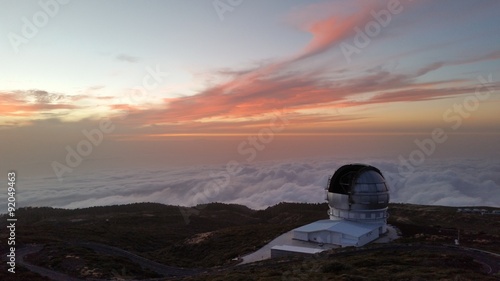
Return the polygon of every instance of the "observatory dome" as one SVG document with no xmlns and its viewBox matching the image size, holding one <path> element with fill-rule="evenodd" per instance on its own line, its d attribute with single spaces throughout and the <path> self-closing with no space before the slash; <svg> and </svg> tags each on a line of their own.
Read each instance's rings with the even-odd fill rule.
<svg viewBox="0 0 500 281">
<path fill-rule="evenodd" d="M 339 168 L 329 180 L 326 190 L 327 199 L 329 206 L 328 213 L 330 220 L 320 220 L 298 228 L 294 229 L 293 238 L 297 240 L 338 245 L 342 247 L 349 246 L 362 246 L 376 240 L 388 231 L 387 223 L 389 198 L 389 191 L 385 179 L 380 170 L 372 166 L 363 164 L 349 164 Z"/>
<path fill-rule="evenodd" d="M 327 198 L 330 208 L 329 214 L 332 219 L 337 218 L 342 218 L 352 220 L 361 220 L 365 222 L 372 221 L 380 222 L 382 220 L 386 221 L 387 215 L 387 209 L 389 201 L 389 191 L 385 179 L 379 169 L 369 165 L 361 164 L 349 164 L 339 168 L 330 179 L 327 189 Z"/>
</svg>

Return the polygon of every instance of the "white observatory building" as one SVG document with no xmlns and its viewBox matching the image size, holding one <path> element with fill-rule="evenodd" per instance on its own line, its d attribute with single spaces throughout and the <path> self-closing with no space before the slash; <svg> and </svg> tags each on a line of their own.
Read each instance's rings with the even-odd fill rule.
<svg viewBox="0 0 500 281">
<path fill-rule="evenodd" d="M 349 164 L 339 168 L 329 180 L 326 191 L 329 208 L 328 214 L 330 219 L 322 220 L 294 229 L 293 234 L 293 239 L 342 246 L 362 246 L 377 239 L 383 234 L 387 232 L 387 224 L 389 196 L 388 186 L 380 170 L 372 166 L 363 164 Z"/>
</svg>

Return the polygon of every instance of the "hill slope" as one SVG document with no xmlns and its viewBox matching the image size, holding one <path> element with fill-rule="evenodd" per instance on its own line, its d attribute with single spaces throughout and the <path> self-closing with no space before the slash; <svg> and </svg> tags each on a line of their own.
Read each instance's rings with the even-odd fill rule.
<svg viewBox="0 0 500 281">
<path fill-rule="evenodd" d="M 338 277 L 347 272 L 353 276 L 365 276 L 369 273 L 373 276 L 388 274 L 402 280 L 407 277 L 396 273 L 404 267 L 415 276 L 429 279 L 428 266 L 436 266 L 432 271 L 435 277 L 458 275 L 468 278 L 486 277 L 481 273 L 482 265 L 473 261 L 473 257 L 451 251 L 438 251 L 424 247 L 420 250 L 411 249 L 406 246 L 390 250 L 385 249 L 373 250 L 362 255 L 349 255 L 334 263 L 327 255 L 335 256 L 339 253 L 326 253 L 319 256 L 316 261 L 291 258 L 268 261 L 246 266 L 232 267 L 232 259 L 257 249 L 278 235 L 301 225 L 326 217 L 327 204 L 281 203 L 263 210 L 252 210 L 240 205 L 213 203 L 183 210 L 192 214 L 187 225 L 179 207 L 152 203 L 135 204 L 68 210 L 45 208 L 24 208 L 17 211 L 16 240 L 23 244 L 36 243 L 44 246 L 40 252 L 27 256 L 26 260 L 41 266 L 81 278 L 109 279 L 118 277 L 143 278 L 157 278 L 161 275 L 144 268 L 125 258 L 97 252 L 91 249 L 79 246 L 79 242 L 93 242 L 116 247 L 153 261 L 172 266 L 211 269 L 208 275 L 185 277 L 189 280 L 208 280 L 231 276 L 231 280 L 256 280 L 256 270 L 262 280 L 279 280 L 292 267 L 307 268 L 308 275 L 334 276 Z M 500 252 L 500 216 L 457 213 L 456 208 L 399 204 L 391 204 L 389 223 L 398 227 L 404 236 L 395 243 L 416 243 L 428 245 L 452 244 L 460 228 L 461 245 Z M 28 280 L 45 280 L 19 267 L 20 274 L 29 274 Z M 3 263 L 0 274 L 0 280 L 9 280 L 5 265 Z M 212 272 L 217 268 L 225 269 L 219 274 Z M 6 243 L 2 243 L 0 250 L 6 252 Z M 1 221 L 0 227 L 5 227 L 5 216 Z M 2 233 L 2 241 L 6 240 L 6 234 Z M 288 274 L 303 274 L 303 271 Z M 409 265 L 415 266 L 409 271 Z"/>
</svg>

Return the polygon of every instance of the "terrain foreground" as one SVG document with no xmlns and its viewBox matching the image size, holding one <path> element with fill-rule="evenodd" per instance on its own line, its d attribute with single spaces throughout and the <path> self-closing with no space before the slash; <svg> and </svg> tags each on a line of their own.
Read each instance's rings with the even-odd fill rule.
<svg viewBox="0 0 500 281">
<path fill-rule="evenodd" d="M 3 262 L 0 268 L 0 280 L 257 280 L 500 280 L 500 256 L 493 253 L 500 253 L 500 215 L 457 212 L 457 208 L 449 207 L 391 204 L 389 223 L 401 231 L 401 238 L 389 244 L 375 244 L 360 248 L 344 248 L 327 251 L 311 257 L 287 257 L 240 265 L 239 257 L 255 251 L 277 236 L 294 228 L 326 217 L 327 204 L 281 203 L 263 210 L 252 210 L 243 206 L 215 203 L 182 210 L 192 212 L 187 224 L 178 207 L 148 203 L 135 204 L 70 210 L 47 208 L 24 208 L 17 211 L 16 244 L 16 273 L 7 272 L 8 264 Z M 1 243 L 0 250 L 5 261 L 8 252 L 7 243 Z M 6 218 L 2 217 L 0 227 L 5 230 Z M 7 241 L 7 234 L 2 231 L 2 241 Z M 460 246 L 453 245 L 458 237 Z"/>
</svg>

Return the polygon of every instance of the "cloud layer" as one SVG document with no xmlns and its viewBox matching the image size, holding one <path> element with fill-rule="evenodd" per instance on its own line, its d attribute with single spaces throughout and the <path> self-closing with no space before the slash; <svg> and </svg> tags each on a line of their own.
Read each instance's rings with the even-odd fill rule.
<svg viewBox="0 0 500 281">
<path fill-rule="evenodd" d="M 211 202 L 221 202 L 242 204 L 251 208 L 260 209 L 285 201 L 294 202 L 324 202 L 325 195 L 324 190 L 329 178 L 340 165 L 360 161 L 358 160 L 316 160 L 294 162 L 263 162 L 242 165 L 239 173 L 228 178 L 224 166 L 205 166 L 171 170 L 112 171 L 67 177 L 61 185 L 55 178 L 48 177 L 29 181 L 20 180 L 17 199 L 21 206 L 49 206 L 67 208 L 80 208 L 103 205 L 124 204 L 138 202 L 157 202 L 167 204 L 189 206 Z M 381 169 L 390 185 L 391 201 L 430 205 L 465 206 L 500 206 L 500 161 L 485 161 L 465 159 L 448 161 L 439 160 L 430 160 L 410 174 L 400 174 L 401 166 L 396 161 L 370 160 L 363 161 Z"/>
</svg>

